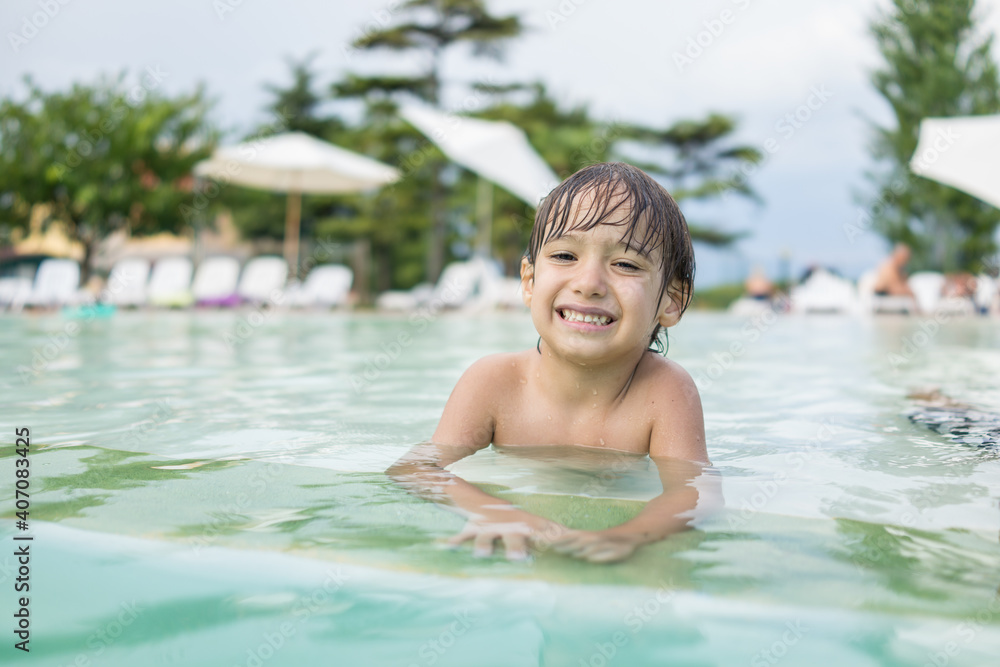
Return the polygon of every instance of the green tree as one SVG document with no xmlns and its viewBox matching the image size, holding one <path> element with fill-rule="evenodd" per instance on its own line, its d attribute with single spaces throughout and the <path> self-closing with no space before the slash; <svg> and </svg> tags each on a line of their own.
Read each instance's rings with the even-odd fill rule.
<svg viewBox="0 0 1000 667">
<path fill-rule="evenodd" d="M 746 167 L 760 163 L 764 156 L 759 149 L 746 145 L 732 145 L 730 139 L 737 126 L 735 118 L 717 113 L 710 113 L 707 118 L 698 120 L 681 120 L 662 130 L 637 126 L 630 130 L 627 137 L 663 152 L 668 161 L 636 165 L 665 179 L 674 198 L 680 202 L 686 199 L 707 200 L 735 194 L 755 200 L 760 200 L 745 178 Z M 692 238 L 703 243 L 719 246 L 729 245 L 743 234 L 722 232 L 707 225 L 688 220 Z"/>
<path fill-rule="evenodd" d="M 287 63 L 290 70 L 292 82 L 286 87 L 273 84 L 265 84 L 265 89 L 273 96 L 266 109 L 275 121 L 258 128 L 257 136 L 264 136 L 281 132 L 303 132 L 324 140 L 333 141 L 346 128 L 343 122 L 338 116 L 322 113 L 322 107 L 327 100 L 316 91 L 317 73 L 313 64 L 317 55 L 313 53 L 300 60 L 288 59 Z"/>
<path fill-rule="evenodd" d="M 916 267 L 940 270 L 980 270 L 984 258 L 996 252 L 993 236 L 1000 219 L 1000 211 L 955 189 L 910 175 L 908 165 L 917 145 L 920 121 L 924 118 L 987 114 L 1000 112 L 1000 87 L 997 66 L 991 54 L 993 36 L 976 28 L 976 0 L 893 0 L 892 8 L 876 17 L 870 28 L 885 64 L 870 75 L 873 85 L 892 110 L 895 126 L 875 126 L 871 152 L 881 169 L 868 175 L 876 190 L 871 206 L 871 223 L 889 242 L 905 242 L 913 248 Z"/>
<path fill-rule="evenodd" d="M 48 207 L 48 222 L 61 221 L 69 236 L 84 246 L 83 272 L 86 277 L 96 244 L 115 229 L 127 228 L 135 235 L 180 231 L 186 227 L 181 207 L 193 203 L 191 171 L 195 163 L 211 154 L 217 135 L 205 118 L 210 106 L 201 87 L 187 95 L 169 97 L 157 90 L 160 82 L 156 71 L 148 70 L 135 85 L 128 85 L 125 72 L 113 80 L 105 79 L 94 85 L 75 84 L 66 92 L 45 92 L 27 77 L 28 96 L 22 102 L 10 98 L 0 101 L 0 219 L 16 227 L 26 227 L 36 204 Z"/>
<path fill-rule="evenodd" d="M 366 100 L 361 123 L 348 129 L 343 137 L 343 145 L 388 164 L 396 165 L 403 174 L 400 181 L 368 194 L 345 195 L 339 199 L 340 208 L 317 217 L 315 231 L 318 236 L 339 241 L 369 241 L 371 250 L 373 274 L 355 279 L 374 279 L 376 292 L 394 288 L 410 288 L 426 277 L 427 219 L 432 189 L 432 172 L 425 168 L 427 161 L 444 161 L 440 151 L 411 126 L 400 118 L 396 102 L 369 96 Z M 457 199 L 446 208 L 452 212 L 458 211 L 461 207 Z"/>
<path fill-rule="evenodd" d="M 343 98 L 354 97 L 373 101 L 403 94 L 415 96 L 436 107 L 440 107 L 443 82 L 440 75 L 442 58 L 446 52 L 459 45 L 469 45 L 474 56 L 486 56 L 499 59 L 507 42 L 522 33 L 523 28 L 518 16 L 495 16 L 489 13 L 484 0 L 408 0 L 398 9 L 393 25 L 367 33 L 356 39 L 352 46 L 361 50 L 389 50 L 402 53 L 424 54 L 427 64 L 425 71 L 417 76 L 367 76 L 349 75 L 333 87 L 334 95 Z M 445 205 L 448 187 L 442 180 L 445 161 L 428 150 L 422 169 L 430 172 L 430 198 L 428 202 L 430 225 L 430 237 L 427 244 L 427 280 L 436 280 L 445 262 L 448 237 L 448 213 Z"/>
</svg>

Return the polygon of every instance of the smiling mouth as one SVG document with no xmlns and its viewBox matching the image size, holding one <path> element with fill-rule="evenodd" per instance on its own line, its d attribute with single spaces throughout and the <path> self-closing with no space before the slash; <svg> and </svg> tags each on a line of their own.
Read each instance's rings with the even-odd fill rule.
<svg viewBox="0 0 1000 667">
<path fill-rule="evenodd" d="M 562 319 L 571 322 L 576 322 L 592 324 L 599 326 L 609 326 L 614 320 L 612 317 L 603 315 L 595 315 L 582 313 L 568 309 L 561 309 L 558 311 Z"/>
</svg>

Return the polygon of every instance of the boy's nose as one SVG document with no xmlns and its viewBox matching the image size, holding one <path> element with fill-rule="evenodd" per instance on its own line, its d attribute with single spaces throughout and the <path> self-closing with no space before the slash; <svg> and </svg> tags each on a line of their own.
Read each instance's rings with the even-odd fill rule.
<svg viewBox="0 0 1000 667">
<path fill-rule="evenodd" d="M 578 269 L 574 276 L 572 287 L 575 292 L 587 298 L 594 297 L 602 297 L 606 292 L 606 277 L 602 263 L 598 261 L 587 261 L 581 260 L 578 265 Z"/>
</svg>

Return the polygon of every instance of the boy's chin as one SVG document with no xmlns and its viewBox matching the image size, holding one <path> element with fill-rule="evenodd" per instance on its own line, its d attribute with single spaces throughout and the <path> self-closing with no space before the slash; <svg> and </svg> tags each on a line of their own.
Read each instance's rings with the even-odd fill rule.
<svg viewBox="0 0 1000 667">
<path fill-rule="evenodd" d="M 603 341 L 549 341 L 542 337 L 542 353 L 547 349 L 553 352 L 558 357 L 576 365 L 584 366 L 596 364 L 609 363 L 632 356 L 632 353 L 637 352 L 640 346 L 624 348 L 618 345 L 610 345 Z"/>
</svg>

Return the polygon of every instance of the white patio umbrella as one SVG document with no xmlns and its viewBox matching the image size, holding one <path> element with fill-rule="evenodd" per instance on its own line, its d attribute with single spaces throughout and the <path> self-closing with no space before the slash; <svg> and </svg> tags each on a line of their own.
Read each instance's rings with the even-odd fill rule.
<svg viewBox="0 0 1000 667">
<path fill-rule="evenodd" d="M 259 189 L 287 193 L 284 253 L 286 260 L 293 271 L 297 268 L 302 193 L 327 194 L 356 192 L 379 187 L 398 180 L 399 171 L 375 160 L 344 149 L 301 132 L 292 132 L 230 146 L 218 148 L 210 159 L 198 163 L 194 170 L 196 175 Z"/>
<path fill-rule="evenodd" d="M 480 185 L 477 195 L 479 250 L 488 256 L 492 213 L 492 193 L 490 183 L 499 185 L 533 207 L 559 182 L 556 175 L 529 143 L 522 130 L 505 121 L 489 121 L 445 113 L 421 106 L 409 105 L 400 110 L 401 116 L 437 145 L 447 157 L 480 176 Z"/>
<path fill-rule="evenodd" d="M 995 206 L 1000 207 L 1000 115 L 942 118 L 926 118 L 921 123 L 918 145 L 910 164 L 911 170 L 915 173 L 961 190 Z"/>
</svg>

